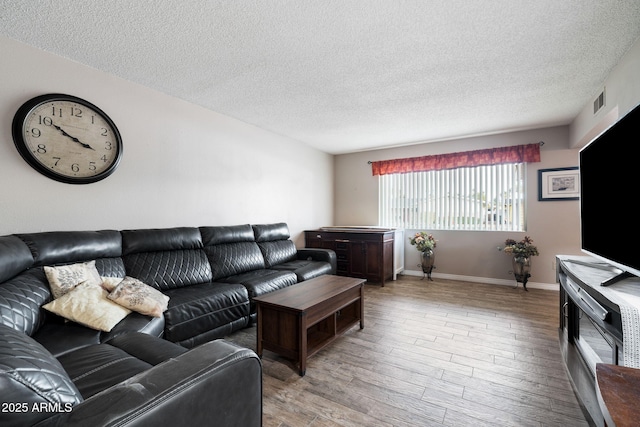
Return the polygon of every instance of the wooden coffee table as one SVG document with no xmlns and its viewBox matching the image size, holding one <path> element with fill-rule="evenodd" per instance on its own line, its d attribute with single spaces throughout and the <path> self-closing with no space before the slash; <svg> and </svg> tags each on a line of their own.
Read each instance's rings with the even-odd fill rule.
<svg viewBox="0 0 640 427">
<path fill-rule="evenodd" d="M 364 328 L 363 302 L 364 298 L 364 284 L 367 280 L 331 275 L 325 275 L 254 298 L 257 307 L 257 353 L 260 358 L 265 348 L 278 354 L 299 361 L 299 375 L 305 376 L 307 359 L 347 330 L 359 322 L 360 330 Z"/>
</svg>

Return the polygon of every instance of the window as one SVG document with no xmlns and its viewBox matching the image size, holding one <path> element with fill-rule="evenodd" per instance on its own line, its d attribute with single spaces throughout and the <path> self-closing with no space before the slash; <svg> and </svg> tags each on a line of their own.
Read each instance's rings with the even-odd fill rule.
<svg viewBox="0 0 640 427">
<path fill-rule="evenodd" d="M 525 163 L 508 163 L 495 165 L 379 175 L 379 217 L 381 226 L 411 229 L 444 230 L 488 230 L 525 231 L 525 200 Z"/>
</svg>

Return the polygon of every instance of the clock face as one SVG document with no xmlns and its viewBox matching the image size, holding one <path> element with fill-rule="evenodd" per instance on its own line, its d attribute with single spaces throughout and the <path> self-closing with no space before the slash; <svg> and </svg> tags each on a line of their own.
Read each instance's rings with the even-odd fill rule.
<svg viewBox="0 0 640 427">
<path fill-rule="evenodd" d="M 15 144 L 23 158 L 33 167 L 44 175 L 62 182 L 80 184 L 96 182 L 109 176 L 116 169 L 122 154 L 122 144 L 121 137 L 114 123 L 104 112 L 94 105 L 80 98 L 59 94 L 39 96 L 26 102 L 15 115 L 12 129 Z"/>
</svg>

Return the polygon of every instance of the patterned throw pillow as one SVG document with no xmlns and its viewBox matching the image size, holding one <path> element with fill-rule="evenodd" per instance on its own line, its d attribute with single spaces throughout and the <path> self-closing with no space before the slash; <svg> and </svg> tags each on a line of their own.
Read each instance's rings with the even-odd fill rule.
<svg viewBox="0 0 640 427">
<path fill-rule="evenodd" d="M 101 277 L 102 282 L 101 286 L 109 292 L 113 291 L 117 286 L 123 279 L 124 278 L 118 277 Z"/>
<path fill-rule="evenodd" d="M 127 308 L 145 315 L 156 317 L 161 317 L 163 312 L 167 309 L 169 297 L 152 287 L 135 278 L 127 276 L 109 293 L 108 298 L 113 301 Z"/>
<path fill-rule="evenodd" d="M 50 286 L 54 299 L 60 298 L 81 283 L 86 283 L 100 287 L 102 280 L 95 266 L 95 261 L 89 261 L 87 262 L 53 267 L 45 266 L 44 270 Z"/>
<path fill-rule="evenodd" d="M 94 329 L 109 332 L 118 323 L 128 315 L 131 311 L 124 307 L 111 301 L 107 297 L 108 292 L 100 286 L 96 286 L 87 282 L 78 285 L 70 291 L 58 298 L 43 306 L 43 308 L 64 318 Z"/>
</svg>

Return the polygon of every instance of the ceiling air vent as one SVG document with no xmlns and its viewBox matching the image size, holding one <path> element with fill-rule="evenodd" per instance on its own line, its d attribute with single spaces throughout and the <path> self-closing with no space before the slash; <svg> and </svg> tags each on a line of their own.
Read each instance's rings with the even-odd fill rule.
<svg viewBox="0 0 640 427">
<path fill-rule="evenodd" d="M 602 92 L 598 95 L 594 101 L 594 116 L 605 104 L 605 88 L 603 88 Z"/>
</svg>

